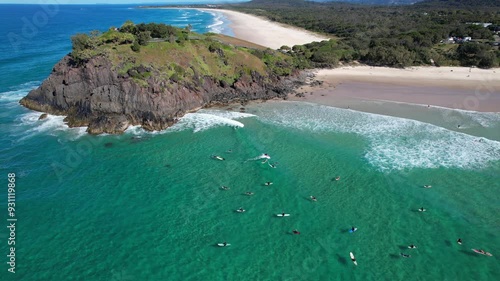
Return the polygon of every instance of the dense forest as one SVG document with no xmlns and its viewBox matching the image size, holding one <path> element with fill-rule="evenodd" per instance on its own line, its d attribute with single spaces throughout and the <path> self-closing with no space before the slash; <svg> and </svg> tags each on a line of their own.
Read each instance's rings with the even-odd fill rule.
<svg viewBox="0 0 500 281">
<path fill-rule="evenodd" d="M 340 61 L 346 63 L 357 61 L 372 65 L 384 65 L 396 67 L 402 67 L 414 65 L 451 65 L 474 66 L 487 68 L 499 66 L 500 54 L 498 48 L 500 25 L 500 1 L 492 0 L 434 0 L 421 2 L 411 5 L 389 6 L 378 5 L 378 6 L 331 2 L 325 3 L 297 0 L 255 0 L 250 2 L 221 6 L 225 8 L 266 17 L 274 21 L 302 27 L 309 30 L 329 35 L 332 40 L 298 46 L 283 46 L 281 51 L 291 53 L 300 61 L 303 67 L 324 67 L 337 65 Z"/>
</svg>

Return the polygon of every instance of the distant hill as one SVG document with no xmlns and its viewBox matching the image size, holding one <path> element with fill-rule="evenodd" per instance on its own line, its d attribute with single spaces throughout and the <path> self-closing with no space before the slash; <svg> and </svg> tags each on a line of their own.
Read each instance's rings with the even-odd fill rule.
<svg viewBox="0 0 500 281">
<path fill-rule="evenodd" d="M 483 7 L 490 7 L 488 8 L 496 7 L 500 7 L 500 0 L 427 0 L 419 3 L 418 2 L 418 6 L 424 7 L 433 6 L 447 7 L 460 8 Z"/>
<path fill-rule="evenodd" d="M 310 0 L 308 1 L 317 2 L 335 2 L 354 3 L 363 4 L 382 5 L 402 5 L 415 4 L 413 3 L 424 1 L 422 0 Z"/>
</svg>

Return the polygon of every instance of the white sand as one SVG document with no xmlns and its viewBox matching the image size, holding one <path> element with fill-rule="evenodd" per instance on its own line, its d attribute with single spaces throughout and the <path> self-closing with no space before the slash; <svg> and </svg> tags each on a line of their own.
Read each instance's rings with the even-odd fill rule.
<svg viewBox="0 0 500 281">
<path fill-rule="evenodd" d="M 295 45 L 300 45 L 316 41 L 330 40 L 325 36 L 319 35 L 306 30 L 270 21 L 259 17 L 233 11 L 217 9 L 201 9 L 208 12 L 219 12 L 225 15 L 230 21 L 230 25 L 236 37 L 257 44 L 274 49 L 277 49 L 284 45 L 291 47 Z"/>
<path fill-rule="evenodd" d="M 338 77 L 345 80 L 347 79 L 364 81 L 369 80 L 378 81 L 386 81 L 389 79 L 395 82 L 400 81 L 407 81 L 412 80 L 416 82 L 425 80 L 453 85 L 454 83 L 461 84 L 465 82 L 471 82 L 468 84 L 478 84 L 482 83 L 495 84 L 500 84 L 500 69 L 483 69 L 463 67 L 412 67 L 404 69 L 400 69 L 385 67 L 354 66 L 348 67 L 341 67 L 333 69 L 322 69 L 317 71 L 318 77 Z"/>
<path fill-rule="evenodd" d="M 492 69 L 483 69 L 463 67 L 413 67 L 405 69 L 399 69 L 384 67 L 356 66 L 346 66 L 333 69 L 324 69 L 316 70 L 316 79 L 325 82 L 321 87 L 303 86 L 298 92 L 309 93 L 303 98 L 290 97 L 294 100 L 303 100 L 334 105 L 339 98 L 352 98 L 388 100 L 435 105 L 472 110 L 500 112 L 500 68 Z M 315 41 L 330 40 L 325 36 L 317 34 L 298 28 L 274 22 L 255 16 L 228 10 L 214 9 L 200 9 L 209 12 L 219 12 L 224 14 L 231 22 L 230 26 L 237 38 L 274 49 L 286 45 L 290 47 Z"/>
</svg>

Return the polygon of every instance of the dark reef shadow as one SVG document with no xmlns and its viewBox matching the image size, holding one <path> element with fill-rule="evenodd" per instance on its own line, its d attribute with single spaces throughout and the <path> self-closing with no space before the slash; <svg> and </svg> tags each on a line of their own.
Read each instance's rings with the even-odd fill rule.
<svg viewBox="0 0 500 281">
<path fill-rule="evenodd" d="M 104 147 L 109 148 L 113 146 L 113 143 L 112 142 L 108 142 L 104 144 Z"/>
<path fill-rule="evenodd" d="M 452 243 L 448 240 L 444 240 L 445 245 L 449 247 L 453 246 L 452 245 Z"/>
<path fill-rule="evenodd" d="M 393 254 L 389 254 L 389 258 L 390 257 L 393 259 L 399 259 L 400 257 L 400 255 Z"/>
<path fill-rule="evenodd" d="M 404 250 L 408 249 L 408 246 L 401 245 L 397 246 L 402 250 Z"/>
<path fill-rule="evenodd" d="M 173 167 L 169 164 L 165 164 L 164 167 L 166 168 L 170 168 Z"/>
<path fill-rule="evenodd" d="M 347 259 L 345 257 L 341 256 L 337 253 L 337 255 L 336 253 L 337 259 L 339 262 L 340 263 L 344 265 L 347 265 Z"/>
</svg>

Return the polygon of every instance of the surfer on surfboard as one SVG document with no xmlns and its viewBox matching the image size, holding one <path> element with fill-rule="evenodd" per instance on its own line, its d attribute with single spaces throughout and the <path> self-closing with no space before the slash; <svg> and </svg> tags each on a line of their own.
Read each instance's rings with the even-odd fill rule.
<svg viewBox="0 0 500 281">
<path fill-rule="evenodd" d="M 218 160 L 222 161 L 226 159 L 222 157 L 217 155 L 212 155 L 212 158 Z"/>
<path fill-rule="evenodd" d="M 352 261 L 356 266 L 357 264 L 357 262 L 353 253 L 351 251 L 350 253 L 350 257 Z"/>
<path fill-rule="evenodd" d="M 297 230 L 295 229 L 291 232 L 294 232 L 292 233 L 298 235 L 301 233 Z"/>
<path fill-rule="evenodd" d="M 463 239 L 459 238 L 458 237 L 457 242 L 459 245 L 462 245 L 462 240 Z"/>
</svg>

